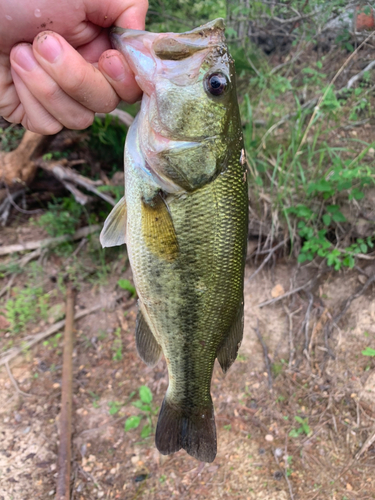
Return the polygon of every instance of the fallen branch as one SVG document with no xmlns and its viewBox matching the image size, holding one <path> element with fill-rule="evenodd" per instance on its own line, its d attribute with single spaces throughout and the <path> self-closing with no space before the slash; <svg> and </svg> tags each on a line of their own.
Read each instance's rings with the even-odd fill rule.
<svg viewBox="0 0 375 500">
<path fill-rule="evenodd" d="M 61 411 L 60 418 L 60 440 L 58 456 L 58 472 L 56 492 L 56 500 L 70 500 L 70 483 L 71 461 L 71 441 L 72 419 L 72 393 L 73 365 L 72 359 L 73 349 L 74 309 L 74 291 L 69 283 L 67 289 L 66 312 L 66 317 L 64 337 L 63 368 L 62 379 Z"/>
<path fill-rule="evenodd" d="M 81 205 L 87 204 L 88 198 L 76 188 L 71 183 L 81 186 L 90 191 L 113 206 L 115 205 L 115 201 L 109 196 L 99 191 L 96 186 L 102 185 L 102 182 L 93 181 L 75 172 L 71 169 L 58 162 L 54 163 L 48 163 L 43 161 L 38 164 L 41 168 L 51 173 L 71 191 Z"/>
<path fill-rule="evenodd" d="M 16 252 L 20 252 L 30 250 L 35 250 L 40 248 L 57 246 L 61 243 L 69 241 L 73 241 L 81 239 L 86 237 L 91 234 L 92 234 L 101 229 L 101 225 L 95 225 L 82 228 L 78 230 L 72 235 L 65 235 L 53 238 L 47 238 L 39 241 L 35 241 L 27 242 L 23 244 L 17 244 L 6 246 L 0 246 L 0 256 L 8 255 Z"/>
<path fill-rule="evenodd" d="M 24 351 L 29 349 L 41 341 L 59 331 L 65 326 L 66 321 L 65 319 L 56 323 L 46 330 L 35 335 L 29 340 L 22 343 L 22 346 L 13 348 L 0 354 L 0 366 L 5 365 L 15 358 Z M 99 310 L 103 307 L 102 304 L 100 304 L 84 310 L 77 313 L 74 317 L 75 321 L 95 312 Z"/>
</svg>

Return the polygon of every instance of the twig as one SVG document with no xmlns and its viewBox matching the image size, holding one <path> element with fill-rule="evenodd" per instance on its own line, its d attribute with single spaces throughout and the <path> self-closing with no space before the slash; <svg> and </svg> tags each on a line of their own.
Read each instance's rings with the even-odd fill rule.
<svg viewBox="0 0 375 500">
<path fill-rule="evenodd" d="M 273 454 L 276 462 L 285 479 L 287 483 L 291 500 L 294 500 L 294 496 L 292 487 L 289 479 L 287 473 L 287 462 L 285 465 L 285 469 L 282 467 L 281 466 L 278 457 L 276 453 L 276 450 L 274 450 Z M 286 443 L 285 450 L 285 455 L 287 458 L 287 445 Z"/>
<path fill-rule="evenodd" d="M 71 459 L 71 441 L 72 419 L 72 365 L 73 343 L 74 315 L 74 291 L 69 283 L 67 289 L 66 312 L 66 317 L 64 337 L 63 368 L 62 379 L 61 411 L 60 422 L 60 441 L 58 457 L 58 472 L 56 492 L 56 500 L 70 500 L 70 481 Z"/>
<path fill-rule="evenodd" d="M 313 296 L 310 292 L 306 292 L 309 297 L 309 302 L 305 317 L 305 323 L 304 327 L 305 331 L 305 344 L 304 348 L 308 356 L 309 338 L 309 328 L 310 316 L 311 308 L 313 304 L 314 297 Z"/>
<path fill-rule="evenodd" d="M 12 286 L 15 278 L 15 274 L 13 274 L 8 282 L 0 291 L 0 299 Z"/>
<path fill-rule="evenodd" d="M 128 113 L 124 111 L 119 109 L 116 109 L 109 113 L 108 114 L 113 117 L 116 117 L 123 123 L 127 126 L 130 127 L 130 126 L 134 120 L 134 118 Z M 105 119 L 107 115 L 106 113 L 97 113 L 96 116 L 100 118 Z"/>
<path fill-rule="evenodd" d="M 12 253 L 39 249 L 45 247 L 50 247 L 55 246 L 61 243 L 69 241 L 73 241 L 81 239 L 101 229 L 101 225 L 93 225 L 82 228 L 78 230 L 72 235 L 65 235 L 53 238 L 48 238 L 38 241 L 27 242 L 23 244 L 17 244 L 6 246 L 0 246 L 0 256 L 8 255 Z"/>
<path fill-rule="evenodd" d="M 248 278 L 246 282 L 249 283 L 263 268 L 271 258 L 276 250 L 283 246 L 286 242 L 288 240 L 284 240 L 278 244 L 274 247 L 268 251 L 269 254 L 266 258 L 253 274 Z M 263 252 L 258 252 L 261 253 Z"/>
<path fill-rule="evenodd" d="M 5 226 L 9 216 L 12 203 L 16 198 L 22 195 L 25 191 L 26 190 L 23 189 L 10 193 L 7 192 L 7 196 L 4 200 L 0 205 L 0 221 L 2 226 Z"/>
<path fill-rule="evenodd" d="M 355 456 L 355 460 L 359 460 L 360 458 L 366 451 L 375 441 L 375 430 L 372 435 L 369 436 L 359 451 Z"/>
<path fill-rule="evenodd" d="M 5 188 L 7 193 L 7 198 L 9 199 L 9 203 L 19 212 L 23 214 L 29 215 L 36 214 L 43 212 L 43 210 L 42 209 L 28 210 L 23 209 L 15 202 L 15 198 L 25 193 L 25 190 L 18 191 L 18 193 L 16 197 L 12 196 L 7 185 L 8 184 L 5 184 Z"/>
<path fill-rule="evenodd" d="M 10 369 L 8 362 L 5 363 L 5 364 L 8 375 L 17 393 L 24 396 L 29 397 L 33 396 L 29 394 L 24 392 L 19 388 L 17 383 Z"/>
<path fill-rule="evenodd" d="M 41 341 L 62 329 L 65 325 L 66 321 L 65 319 L 56 323 L 46 330 L 37 334 L 30 340 L 23 343 L 22 346 L 13 348 L 5 352 L 0 355 L 0 366 L 4 365 L 9 362 L 13 359 L 17 357 L 19 354 L 35 345 Z M 102 304 L 100 304 L 84 310 L 77 313 L 74 317 L 75 321 L 83 317 L 93 313 L 99 310 L 103 307 Z"/>
<path fill-rule="evenodd" d="M 354 84 L 355 83 L 363 77 L 366 72 L 371 70 L 375 65 L 375 60 L 370 63 L 360 72 L 351 78 L 350 79 L 347 84 L 345 88 L 350 89 Z"/>
<path fill-rule="evenodd" d="M 266 367 L 268 378 L 268 385 L 270 390 L 272 390 L 273 383 L 272 378 L 271 364 L 270 361 L 268 353 L 268 349 L 259 330 L 259 319 L 257 322 L 257 327 L 252 329 L 255 331 L 255 332 L 261 344 L 263 351 Z"/>
<path fill-rule="evenodd" d="M 303 290 L 304 290 L 310 285 L 318 279 L 318 277 L 317 277 L 310 280 L 306 283 L 303 285 L 299 287 L 289 291 L 282 295 L 273 299 L 269 300 L 259 304 L 258 307 L 261 308 L 265 307 L 265 306 L 273 304 L 285 298 L 295 294 Z"/>
</svg>

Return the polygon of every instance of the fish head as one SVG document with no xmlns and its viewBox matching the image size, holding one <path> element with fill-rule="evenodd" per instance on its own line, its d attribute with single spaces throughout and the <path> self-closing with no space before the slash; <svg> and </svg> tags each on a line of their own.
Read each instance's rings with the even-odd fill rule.
<svg viewBox="0 0 375 500">
<path fill-rule="evenodd" d="M 144 92 L 139 122 L 141 148 L 148 165 L 157 173 L 172 180 L 179 189 L 191 191 L 209 182 L 223 170 L 232 148 L 238 146 L 242 139 L 236 91 L 234 64 L 225 41 L 223 19 L 218 19 L 191 31 L 179 34 L 171 33 L 160 34 L 141 31 L 113 28 L 111 34 L 112 43 L 115 48 L 122 52 L 135 75 L 136 81 Z"/>
</svg>

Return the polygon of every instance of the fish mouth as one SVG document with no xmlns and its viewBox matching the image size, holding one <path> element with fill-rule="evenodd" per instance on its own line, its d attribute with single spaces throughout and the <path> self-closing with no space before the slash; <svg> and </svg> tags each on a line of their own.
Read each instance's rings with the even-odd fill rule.
<svg viewBox="0 0 375 500">
<path fill-rule="evenodd" d="M 184 74 L 189 74 L 189 78 L 185 79 L 185 85 L 190 83 L 193 78 L 198 76 L 202 62 L 210 51 L 214 48 L 225 43 L 224 30 L 224 20 L 219 18 L 191 31 L 179 34 L 173 33 L 164 33 L 160 34 L 116 27 L 110 29 L 110 38 L 113 48 L 121 52 L 124 56 L 135 76 L 137 83 L 146 94 L 150 95 L 155 88 L 154 83 L 157 74 L 165 74 L 177 83 L 184 85 L 184 80 L 177 77 L 181 72 L 181 65 L 174 72 L 173 69 L 179 61 L 183 61 L 184 67 Z"/>
</svg>

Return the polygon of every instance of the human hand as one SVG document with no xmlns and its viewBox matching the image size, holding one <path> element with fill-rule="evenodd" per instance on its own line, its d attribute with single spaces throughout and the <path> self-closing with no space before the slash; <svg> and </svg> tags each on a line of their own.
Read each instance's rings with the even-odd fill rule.
<svg viewBox="0 0 375 500">
<path fill-rule="evenodd" d="M 120 99 L 133 103 L 140 97 L 141 92 L 125 59 L 118 51 L 111 50 L 107 28 L 114 25 L 126 28 L 143 29 L 148 5 L 148 0 L 29 0 L 2 0 L 0 4 L 0 116 L 13 123 L 21 123 L 27 129 L 45 135 L 58 133 L 64 126 L 71 129 L 84 129 L 93 122 L 95 112 L 110 112 L 116 107 Z"/>
</svg>

